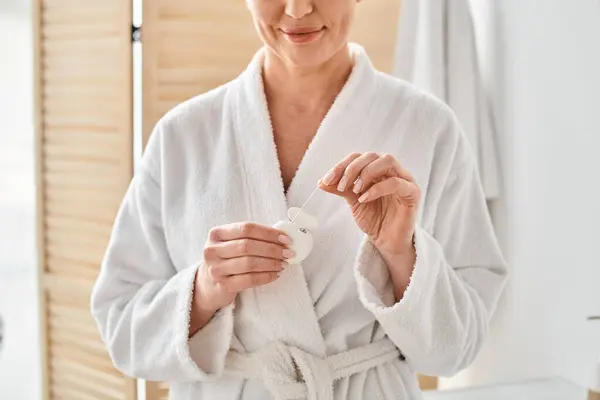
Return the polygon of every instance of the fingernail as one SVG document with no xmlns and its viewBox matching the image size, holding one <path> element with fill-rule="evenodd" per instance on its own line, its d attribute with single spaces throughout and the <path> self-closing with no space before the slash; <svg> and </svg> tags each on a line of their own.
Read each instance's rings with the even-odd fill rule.
<svg viewBox="0 0 600 400">
<path fill-rule="evenodd" d="M 362 187 L 363 183 L 361 178 L 358 178 L 354 185 L 353 190 L 354 193 L 357 194 L 359 193 Z"/>
<path fill-rule="evenodd" d="M 279 271 L 277 272 L 276 273 L 277 277 L 281 277 L 281 276 L 283 273 L 283 271 Z"/>
<path fill-rule="evenodd" d="M 293 242 L 291 240 L 289 237 L 285 235 L 279 235 L 278 238 L 279 242 L 283 243 L 281 244 L 289 245 Z"/>
<path fill-rule="evenodd" d="M 325 176 L 323 180 L 323 183 L 326 185 L 330 185 L 333 181 L 335 177 L 335 172 L 333 171 L 329 171 Z"/>
<path fill-rule="evenodd" d="M 284 269 L 288 267 L 289 265 L 288 263 L 284 261 L 285 262 L 281 262 L 281 268 Z"/>
<path fill-rule="evenodd" d="M 345 189 L 347 184 L 348 180 L 346 176 L 343 176 L 338 185 L 337 190 L 340 192 L 344 192 Z"/>
<path fill-rule="evenodd" d="M 292 250 L 288 249 L 284 249 L 283 252 L 283 257 L 287 259 L 292 258 L 295 254 Z"/>
<path fill-rule="evenodd" d="M 365 192 L 364 194 L 359 197 L 358 202 L 362 203 L 366 201 L 369 195 L 369 192 Z"/>
</svg>

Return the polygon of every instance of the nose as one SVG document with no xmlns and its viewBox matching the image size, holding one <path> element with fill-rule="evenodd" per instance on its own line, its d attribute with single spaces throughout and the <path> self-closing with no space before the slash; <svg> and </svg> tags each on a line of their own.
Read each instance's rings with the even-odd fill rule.
<svg viewBox="0 0 600 400">
<path fill-rule="evenodd" d="M 295 19 L 300 19 L 309 14 L 313 12 L 313 7 L 312 0 L 288 0 L 286 3 L 285 14 Z"/>
</svg>

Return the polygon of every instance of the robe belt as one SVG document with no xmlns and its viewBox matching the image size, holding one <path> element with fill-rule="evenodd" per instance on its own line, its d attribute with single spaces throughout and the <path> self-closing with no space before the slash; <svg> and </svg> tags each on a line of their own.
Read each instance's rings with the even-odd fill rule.
<svg viewBox="0 0 600 400">
<path fill-rule="evenodd" d="M 253 353 L 242 353 L 231 351 L 227 354 L 226 365 L 226 373 L 244 379 L 261 379 L 275 400 L 305 399 L 312 400 L 333 400 L 333 385 L 335 381 L 389 362 L 395 359 L 402 359 L 401 353 L 388 337 L 378 341 L 323 358 L 319 357 L 293 346 L 289 346 L 279 342 L 274 342 Z"/>
</svg>

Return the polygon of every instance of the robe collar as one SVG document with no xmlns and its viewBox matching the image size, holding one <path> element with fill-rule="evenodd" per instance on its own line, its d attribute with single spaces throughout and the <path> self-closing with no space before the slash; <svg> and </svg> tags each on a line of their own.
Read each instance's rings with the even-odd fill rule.
<svg viewBox="0 0 600 400">
<path fill-rule="evenodd" d="M 315 188 L 319 179 L 338 162 L 352 152 L 368 148 L 374 137 L 369 134 L 369 111 L 375 102 L 374 97 L 377 91 L 377 74 L 363 48 L 356 44 L 350 43 L 349 48 L 355 62 L 348 79 L 319 127 L 302 160 L 286 194 L 284 188 L 262 77 L 262 69 L 265 52 L 264 48 L 257 52 L 248 67 L 234 83 L 234 90 L 230 92 L 229 110 L 234 116 L 234 128 L 245 179 L 244 198 L 239 200 L 246 202 L 249 220 L 270 226 L 278 221 L 287 219 L 287 209 L 292 206 L 300 206 Z M 270 327 L 271 340 L 280 340 L 316 354 L 325 355 L 326 349 L 301 265 L 295 265 L 285 270 L 281 278 L 271 284 L 254 289 L 254 301 L 261 316 Z M 312 207 L 310 212 L 319 219 L 326 218 L 332 207 Z"/>
<path fill-rule="evenodd" d="M 286 216 L 287 207 L 300 206 L 317 185 L 317 180 L 339 161 L 353 151 L 360 149 L 360 144 L 373 138 L 368 132 L 368 110 L 373 103 L 372 98 L 376 90 L 376 71 L 373 67 L 364 49 L 356 44 L 350 43 L 349 48 L 354 60 L 354 65 L 347 81 L 324 118 L 301 161 L 286 194 L 284 188 L 262 77 L 262 68 L 266 49 L 262 48 L 256 53 L 248 67 L 238 79 L 239 86 L 236 111 L 237 117 L 236 133 L 243 148 L 241 152 L 244 158 L 245 171 L 248 175 L 248 182 L 254 187 L 249 189 L 260 197 L 254 200 L 252 211 L 253 216 L 263 223 L 274 223 Z M 270 216 L 264 215 L 266 210 Z"/>
</svg>

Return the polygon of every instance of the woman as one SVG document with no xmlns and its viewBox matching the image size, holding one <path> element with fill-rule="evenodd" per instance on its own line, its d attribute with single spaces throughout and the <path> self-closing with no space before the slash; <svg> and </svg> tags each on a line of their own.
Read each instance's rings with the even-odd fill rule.
<svg viewBox="0 0 600 400">
<path fill-rule="evenodd" d="M 173 399 L 420 399 L 416 372 L 434 375 L 451 375 L 471 363 L 481 345 L 504 281 L 504 263 L 493 234 L 473 159 L 456 119 L 447 107 L 402 81 L 375 71 L 362 47 L 347 44 L 356 0 L 247 0 L 249 9 L 264 45 L 238 79 L 177 106 L 157 124 L 139 170 L 124 199 L 92 298 L 92 310 L 115 365 L 126 374 L 150 380 L 170 381 Z M 287 218 L 287 207 L 302 205 L 318 183 L 320 190 L 305 210 L 319 220 L 312 252 L 300 265 L 285 262 L 293 257 L 291 238 L 272 225 Z"/>
</svg>

